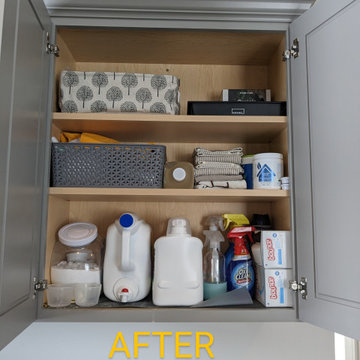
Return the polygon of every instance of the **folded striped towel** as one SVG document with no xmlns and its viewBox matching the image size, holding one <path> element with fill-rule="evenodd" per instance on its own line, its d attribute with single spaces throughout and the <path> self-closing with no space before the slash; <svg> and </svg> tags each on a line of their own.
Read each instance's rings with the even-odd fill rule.
<svg viewBox="0 0 360 360">
<path fill-rule="evenodd" d="M 201 181 L 195 185 L 196 190 L 197 189 L 246 189 L 247 185 L 245 180 L 239 180 L 237 181 Z"/>
<path fill-rule="evenodd" d="M 243 175 L 201 175 L 195 177 L 195 182 L 197 183 L 201 181 L 234 181 L 243 180 Z"/>
<path fill-rule="evenodd" d="M 195 165 L 194 174 L 195 176 L 208 175 L 238 175 L 243 173 L 244 172 L 242 167 L 238 164 L 231 163 L 213 162 L 200 162 L 199 164 Z"/>
<path fill-rule="evenodd" d="M 241 160 L 243 155 L 243 151 L 241 147 L 230 150 L 217 150 L 213 151 L 202 148 L 195 148 L 194 153 L 194 159 L 195 165 L 199 163 L 204 161 L 219 162 L 225 162 L 230 163 L 241 164 Z"/>
</svg>

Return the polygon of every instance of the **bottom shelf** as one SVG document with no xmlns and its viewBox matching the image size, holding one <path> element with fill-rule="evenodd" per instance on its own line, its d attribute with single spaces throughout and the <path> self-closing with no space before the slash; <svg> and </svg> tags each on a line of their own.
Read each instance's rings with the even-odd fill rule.
<svg viewBox="0 0 360 360">
<path fill-rule="evenodd" d="M 101 297 L 98 305 L 90 308 L 81 308 L 74 304 L 64 308 L 53 308 L 42 306 L 39 312 L 39 320 L 44 321 L 57 321 L 66 322 L 70 321 L 93 322 L 190 322 L 276 322 L 297 321 L 297 314 L 295 308 L 267 308 L 257 301 L 250 305 L 199 308 L 183 307 L 159 307 L 154 305 L 151 300 L 146 300 L 130 304 L 122 304 L 110 301 L 105 297 Z"/>
</svg>

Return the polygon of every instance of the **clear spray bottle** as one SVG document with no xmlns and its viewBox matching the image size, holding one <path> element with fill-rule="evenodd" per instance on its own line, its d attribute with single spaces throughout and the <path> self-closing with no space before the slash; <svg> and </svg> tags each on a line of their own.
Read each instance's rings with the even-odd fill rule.
<svg viewBox="0 0 360 360">
<path fill-rule="evenodd" d="M 202 231 L 206 238 L 205 243 L 205 251 L 203 264 L 204 284 L 204 299 L 206 300 L 226 292 L 227 290 L 227 285 L 225 271 L 225 258 L 220 249 L 221 242 L 225 241 L 223 236 L 219 229 L 223 229 L 222 224 L 223 220 L 221 216 L 211 216 L 207 218 L 206 225 L 209 225 L 209 230 Z"/>
</svg>

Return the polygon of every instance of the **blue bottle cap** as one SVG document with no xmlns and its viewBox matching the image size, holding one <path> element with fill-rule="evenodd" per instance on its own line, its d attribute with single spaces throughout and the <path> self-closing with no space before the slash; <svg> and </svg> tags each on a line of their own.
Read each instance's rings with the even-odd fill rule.
<svg viewBox="0 0 360 360">
<path fill-rule="evenodd" d="M 134 219 L 132 215 L 130 214 L 122 214 L 119 220 L 121 226 L 125 228 L 131 227 L 133 225 L 134 221 Z"/>
</svg>

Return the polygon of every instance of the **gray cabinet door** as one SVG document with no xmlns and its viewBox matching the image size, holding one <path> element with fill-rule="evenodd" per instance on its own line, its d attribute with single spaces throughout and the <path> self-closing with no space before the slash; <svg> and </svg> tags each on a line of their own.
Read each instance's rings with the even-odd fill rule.
<svg viewBox="0 0 360 360">
<path fill-rule="evenodd" d="M 298 278 L 305 277 L 308 281 L 308 295 L 306 301 L 299 295 L 299 319 L 341 333 L 360 340 L 360 235 L 359 231 L 360 217 L 360 168 L 359 163 L 360 147 L 360 50 L 358 45 L 360 32 L 360 0 L 318 0 L 312 8 L 292 23 L 290 27 L 290 43 L 297 37 L 300 47 L 299 56 L 290 60 L 291 75 L 293 148 L 295 211 L 295 223 L 298 265 Z"/>
<path fill-rule="evenodd" d="M 5 0 L 0 70 L 0 224 L 0 349 L 36 318 L 36 303 L 33 290 L 33 282 L 38 273 L 42 199 L 44 192 L 45 155 L 47 146 L 47 132 L 49 127 L 47 118 L 50 59 L 45 50 L 46 40 L 46 32 L 50 30 L 50 20 L 43 4 L 37 1 L 23 0 Z"/>
</svg>

